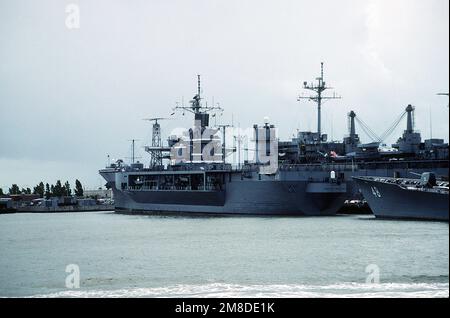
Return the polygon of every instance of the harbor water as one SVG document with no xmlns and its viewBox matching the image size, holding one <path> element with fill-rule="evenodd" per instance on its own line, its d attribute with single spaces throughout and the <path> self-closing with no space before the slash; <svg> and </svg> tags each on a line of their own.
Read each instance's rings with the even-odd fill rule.
<svg viewBox="0 0 450 318">
<path fill-rule="evenodd" d="M 122 215 L 111 212 L 87 213 L 17 214 L 0 215 L 0 297 L 254 297 L 449 297 L 449 224 L 436 222 L 391 221 L 375 220 L 373 216 L 341 216 L 320 218 L 202 217 Z M 79 286 L 66 284 L 73 268 L 79 270 Z"/>
</svg>

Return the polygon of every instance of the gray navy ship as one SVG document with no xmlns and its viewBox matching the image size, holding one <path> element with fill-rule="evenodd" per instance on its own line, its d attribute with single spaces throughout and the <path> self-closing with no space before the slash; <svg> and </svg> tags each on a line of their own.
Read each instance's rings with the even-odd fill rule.
<svg viewBox="0 0 450 318">
<path fill-rule="evenodd" d="M 185 111 L 190 111 L 194 116 L 194 126 L 187 132 L 187 138 L 183 141 L 176 137 L 169 138 L 169 144 L 166 148 L 160 144 L 160 125 L 156 118 L 153 128 L 153 143 L 145 149 L 151 154 L 151 162 L 148 168 L 139 162 L 126 165 L 120 160 L 99 172 L 107 182 L 106 186 L 113 190 L 116 211 L 127 212 L 227 214 L 321 216 L 334 215 L 344 202 L 347 195 L 347 185 L 342 178 L 329 169 L 319 171 L 313 175 L 308 173 L 302 174 L 293 166 L 278 167 L 278 141 L 275 134 L 275 127 L 267 122 L 262 126 L 254 125 L 255 157 L 254 161 L 245 163 L 237 168 L 226 162 L 227 149 L 224 142 L 215 139 L 217 131 L 209 129 L 209 113 L 217 109 L 202 105 L 200 81 L 199 76 L 197 93 L 193 98 L 188 107 L 178 107 Z M 271 157 L 275 170 L 268 163 L 267 157 Z M 180 152 L 188 154 L 180 156 L 182 160 L 176 160 Z M 163 166 L 163 158 L 170 162 Z M 214 146 L 207 149 L 212 142 Z"/>
<path fill-rule="evenodd" d="M 424 173 L 420 179 L 382 178 L 384 177 L 356 177 L 354 178 L 371 208 L 376 218 L 395 219 L 413 219 L 424 220 L 449 221 L 449 181 L 437 181 L 435 175 L 431 173 Z"/>
<path fill-rule="evenodd" d="M 325 96 L 324 92 L 329 89 L 325 83 L 322 64 L 321 74 L 316 83 L 304 83 L 304 89 L 313 91 L 314 95 L 298 98 L 316 102 L 318 109 L 318 132 L 300 132 L 290 141 L 278 140 L 275 127 L 267 121 L 262 125 L 253 125 L 253 160 L 245 160 L 243 164 L 233 165 L 226 161 L 230 153 L 241 153 L 241 145 L 230 147 L 225 143 L 226 125 L 210 128 L 210 113 L 222 110 L 217 107 L 202 104 L 200 77 L 198 77 L 197 93 L 187 107 L 181 106 L 174 109 L 192 113 L 194 117 L 194 126 L 186 132 L 184 137 L 176 136 L 169 137 L 166 145 L 162 144 L 160 118 L 154 118 L 152 144 L 144 148 L 152 157 L 148 166 L 134 160 L 128 165 L 120 159 L 99 172 L 106 181 L 106 187 L 113 189 L 116 211 L 132 213 L 181 213 L 263 215 L 328 216 L 336 214 L 346 200 L 363 198 L 361 192 L 353 177 L 364 176 L 407 178 L 413 173 L 419 174 L 431 171 L 441 178 L 448 178 L 448 145 L 441 139 L 422 140 L 420 134 L 414 130 L 414 107 L 409 105 L 382 137 L 378 137 L 353 111 L 348 114 L 349 134 L 342 142 L 328 141 L 326 135 L 321 132 L 321 108 L 324 100 L 338 99 L 337 95 Z M 388 152 L 382 147 L 383 140 L 393 131 L 406 116 L 408 128 Z M 362 144 L 356 130 L 356 122 L 374 141 L 368 144 Z"/>
</svg>

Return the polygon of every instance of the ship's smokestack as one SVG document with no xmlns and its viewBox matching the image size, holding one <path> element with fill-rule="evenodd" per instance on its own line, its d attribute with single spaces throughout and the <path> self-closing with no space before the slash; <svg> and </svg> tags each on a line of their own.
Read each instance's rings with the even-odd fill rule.
<svg viewBox="0 0 450 318">
<path fill-rule="evenodd" d="M 409 133 L 413 133 L 414 127 L 413 116 L 414 108 L 412 105 L 408 105 L 406 109 L 407 115 L 407 132 Z"/>
<path fill-rule="evenodd" d="M 349 114 L 350 122 L 349 128 L 349 132 L 351 140 L 354 140 L 355 138 L 356 133 L 355 126 L 355 121 L 356 113 L 353 111 L 352 110 Z"/>
</svg>

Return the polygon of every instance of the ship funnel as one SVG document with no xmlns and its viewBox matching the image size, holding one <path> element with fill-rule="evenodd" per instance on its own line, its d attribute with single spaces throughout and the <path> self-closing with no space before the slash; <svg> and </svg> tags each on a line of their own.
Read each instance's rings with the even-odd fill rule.
<svg viewBox="0 0 450 318">
<path fill-rule="evenodd" d="M 412 133 L 414 129 L 414 123 L 413 116 L 414 108 L 412 105 L 408 105 L 405 111 L 406 111 L 407 115 L 407 132 Z"/>
<path fill-rule="evenodd" d="M 351 111 L 348 116 L 349 116 L 350 121 L 349 124 L 349 134 L 352 139 L 353 140 L 355 136 L 356 132 L 355 125 L 355 121 L 356 113 L 353 111 Z"/>
</svg>

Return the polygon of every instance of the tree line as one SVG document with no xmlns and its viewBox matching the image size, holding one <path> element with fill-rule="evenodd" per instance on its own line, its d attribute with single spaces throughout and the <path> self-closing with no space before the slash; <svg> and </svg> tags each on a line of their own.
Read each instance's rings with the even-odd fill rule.
<svg viewBox="0 0 450 318">
<path fill-rule="evenodd" d="M 38 195 L 42 198 L 50 199 L 48 198 L 53 197 L 71 196 L 73 192 L 75 196 L 79 197 L 83 197 L 84 193 L 83 188 L 81 182 L 77 179 L 75 182 L 75 187 L 72 192 L 71 186 L 67 180 L 64 184 L 58 179 L 55 185 L 47 183 L 45 185 L 41 182 L 35 186 L 32 191 L 30 188 L 20 188 L 17 184 L 13 184 L 10 189 L 9 187 L 8 194 L 10 195 L 31 194 Z M 2 189 L 0 187 L 0 195 L 4 194 Z"/>
</svg>

